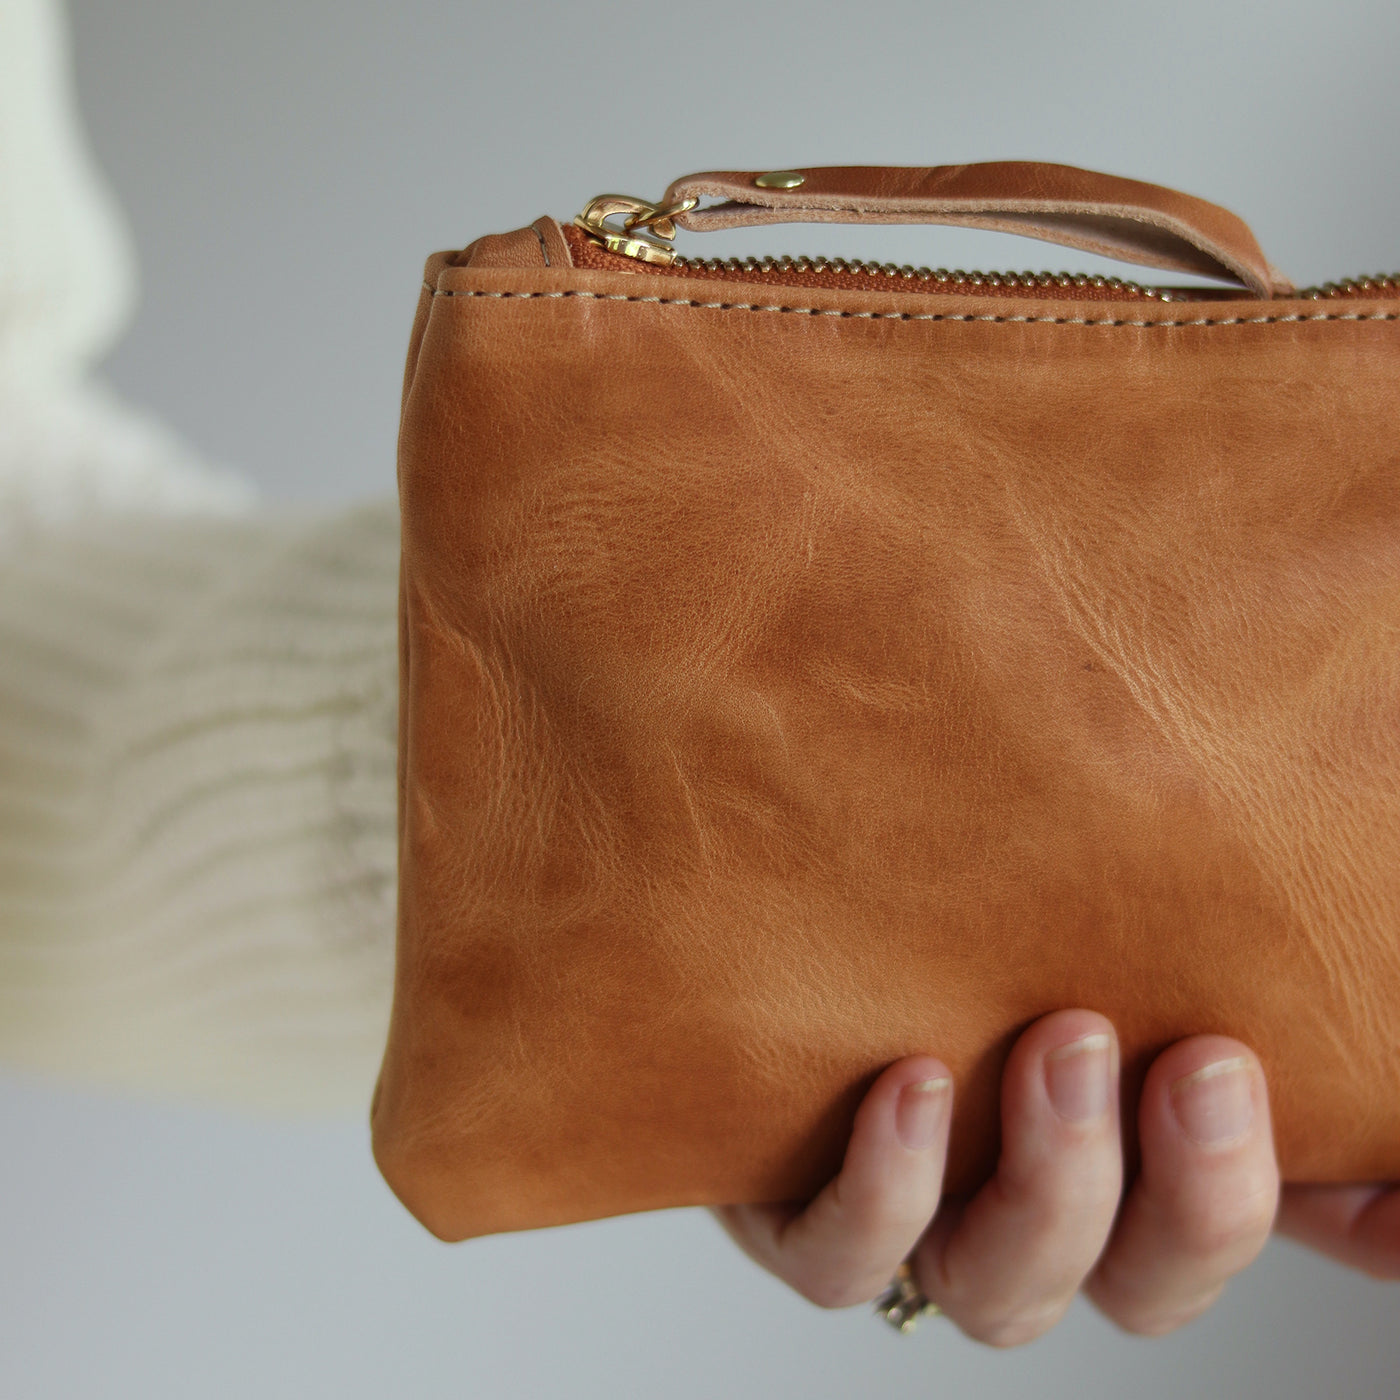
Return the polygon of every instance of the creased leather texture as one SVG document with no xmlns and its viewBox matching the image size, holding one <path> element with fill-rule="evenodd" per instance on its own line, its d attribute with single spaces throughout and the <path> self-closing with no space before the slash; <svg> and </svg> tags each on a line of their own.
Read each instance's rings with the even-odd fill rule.
<svg viewBox="0 0 1400 1400">
<path fill-rule="evenodd" d="M 514 268 L 440 254 L 429 262 L 406 379 L 399 466 L 403 529 L 399 946 L 392 1024 L 372 1115 L 375 1156 L 393 1189 L 430 1230 L 447 1240 L 671 1206 L 808 1197 L 837 1169 L 859 1097 L 883 1066 L 916 1051 L 944 1057 L 958 1084 L 947 1186 L 965 1193 L 994 1167 L 999 1072 L 1016 1033 L 1044 1012 L 1083 1005 L 1110 1016 L 1121 1035 L 1129 1153 L 1141 1074 L 1164 1045 L 1197 1031 L 1235 1034 L 1259 1052 L 1269 1078 L 1280 1162 L 1290 1181 L 1400 1178 L 1400 334 L 1394 301 L 1217 300 L 1203 305 L 1037 301 L 1021 314 L 965 296 L 799 288 L 788 300 L 692 278 L 546 266 L 533 255 Z"/>
</svg>

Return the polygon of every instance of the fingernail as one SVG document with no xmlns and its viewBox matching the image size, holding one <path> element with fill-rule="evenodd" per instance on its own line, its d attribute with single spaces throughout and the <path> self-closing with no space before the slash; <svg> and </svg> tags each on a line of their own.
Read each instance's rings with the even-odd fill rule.
<svg viewBox="0 0 1400 1400">
<path fill-rule="evenodd" d="M 1170 1096 L 1176 1118 L 1184 1132 L 1197 1143 L 1206 1146 L 1219 1146 L 1244 1136 L 1253 1119 L 1254 1111 L 1246 1058 L 1236 1057 L 1216 1062 L 1179 1079 L 1172 1085 Z"/>
<path fill-rule="evenodd" d="M 942 1123 L 950 1081 L 948 1077 L 938 1077 L 906 1085 L 899 1094 L 896 1109 L 896 1127 L 899 1138 L 905 1147 L 914 1150 L 924 1150 L 933 1144 Z"/>
<path fill-rule="evenodd" d="M 1070 1122 L 1087 1122 L 1102 1116 L 1108 1108 L 1110 1095 L 1110 1037 L 1105 1033 L 1094 1033 L 1048 1052 L 1045 1057 L 1045 1081 L 1051 1103 L 1058 1115 Z"/>
</svg>

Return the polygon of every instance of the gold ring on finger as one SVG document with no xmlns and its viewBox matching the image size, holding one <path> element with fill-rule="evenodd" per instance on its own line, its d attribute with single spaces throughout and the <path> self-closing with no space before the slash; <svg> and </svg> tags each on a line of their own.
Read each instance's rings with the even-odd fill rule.
<svg viewBox="0 0 1400 1400">
<path fill-rule="evenodd" d="M 913 1332 L 921 1316 L 939 1316 L 943 1310 L 927 1298 L 918 1285 L 911 1263 L 906 1259 L 899 1266 L 889 1285 L 874 1302 L 874 1312 L 902 1334 Z"/>
</svg>

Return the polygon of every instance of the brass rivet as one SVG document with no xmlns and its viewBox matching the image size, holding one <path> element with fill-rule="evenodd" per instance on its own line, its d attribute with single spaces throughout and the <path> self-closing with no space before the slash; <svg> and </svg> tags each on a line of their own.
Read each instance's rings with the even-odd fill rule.
<svg viewBox="0 0 1400 1400">
<path fill-rule="evenodd" d="M 768 189 L 793 189 L 805 183 L 805 175 L 794 171 L 780 170 L 767 172 L 755 178 L 754 183 L 757 187 Z"/>
</svg>

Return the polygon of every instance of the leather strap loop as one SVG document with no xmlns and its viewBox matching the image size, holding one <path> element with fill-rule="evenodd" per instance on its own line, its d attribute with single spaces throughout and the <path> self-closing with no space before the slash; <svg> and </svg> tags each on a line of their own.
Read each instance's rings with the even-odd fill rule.
<svg viewBox="0 0 1400 1400">
<path fill-rule="evenodd" d="M 765 188 L 754 183 L 763 172 L 702 172 L 672 182 L 663 199 L 666 205 L 692 197 L 716 196 L 725 202 L 676 215 L 677 226 L 696 231 L 788 222 L 949 224 L 1012 233 L 1088 251 L 1118 260 L 1225 280 L 1246 287 L 1260 297 L 1290 296 L 1294 286 L 1268 262 L 1248 226 L 1230 211 L 1198 198 L 1160 186 L 1068 166 L 1033 162 L 991 162 L 937 167 L 822 167 L 794 169 L 803 181 L 793 189 Z"/>
</svg>

